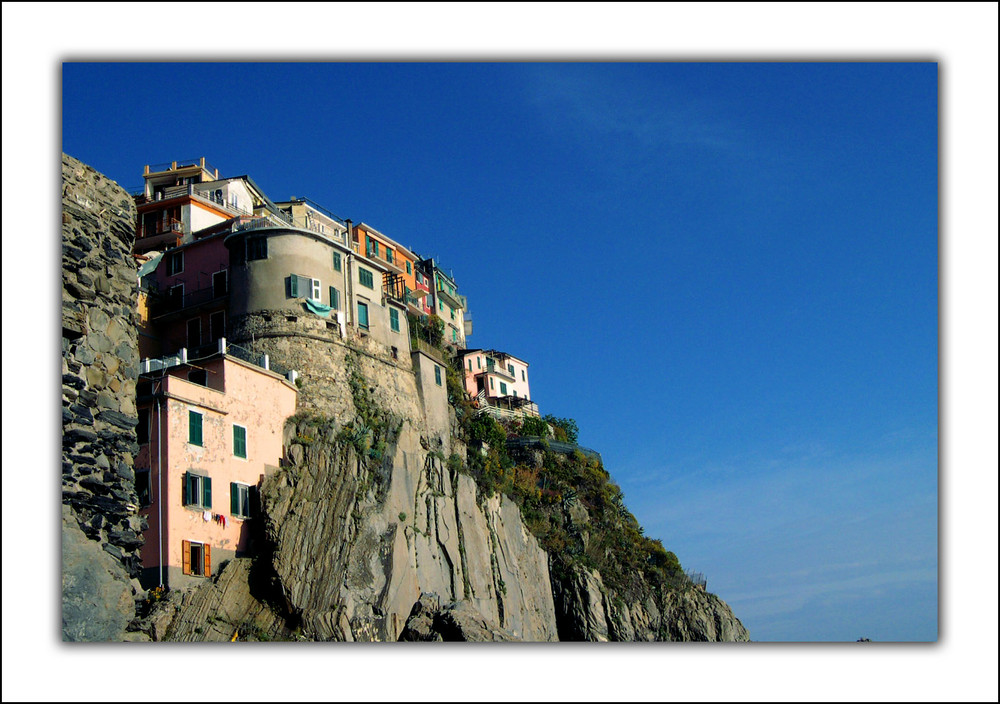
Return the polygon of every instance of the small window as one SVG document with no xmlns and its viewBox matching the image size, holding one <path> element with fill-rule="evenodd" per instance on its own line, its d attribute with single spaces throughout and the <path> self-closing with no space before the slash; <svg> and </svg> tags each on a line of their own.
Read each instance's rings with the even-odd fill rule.
<svg viewBox="0 0 1000 704">
<path fill-rule="evenodd" d="M 193 508 L 206 510 L 212 508 L 212 482 L 210 477 L 188 472 L 183 475 L 183 504 Z"/>
<path fill-rule="evenodd" d="M 184 251 L 168 252 L 167 261 L 167 275 L 170 276 L 182 273 L 184 269 Z"/>
<path fill-rule="evenodd" d="M 507 395 L 507 387 L 506 383 L 501 381 L 500 383 L 500 387 L 501 395 Z"/>
<path fill-rule="evenodd" d="M 410 261 L 406 261 L 406 270 L 408 275 L 412 275 L 412 265 Z"/>
<path fill-rule="evenodd" d="M 188 381 L 192 383 L 207 387 L 207 371 L 203 369 L 194 369 L 189 371 L 187 377 Z"/>
<path fill-rule="evenodd" d="M 321 287 L 320 280 L 298 275 L 292 274 L 287 279 L 288 298 L 297 298 L 302 297 L 320 301 L 320 293 Z"/>
<path fill-rule="evenodd" d="M 227 270 L 221 270 L 212 274 L 213 293 L 213 297 L 217 298 L 225 296 L 228 292 L 228 274 Z"/>
<path fill-rule="evenodd" d="M 203 446 L 203 414 L 196 411 L 189 411 L 189 443 L 194 445 Z"/>
<path fill-rule="evenodd" d="M 340 310 L 340 301 L 339 290 L 332 286 L 329 289 L 329 304 L 332 309 L 336 310 Z"/>
<path fill-rule="evenodd" d="M 470 357 L 468 360 L 468 367 L 469 371 L 472 371 L 472 360 Z"/>
<path fill-rule="evenodd" d="M 435 381 L 438 386 L 442 386 L 442 380 L 441 367 L 435 365 L 434 367 L 435 377 Z"/>
<path fill-rule="evenodd" d="M 230 484 L 231 504 L 231 514 L 235 517 L 243 519 L 248 519 L 257 515 L 258 500 L 256 487 L 241 483 L 235 482 Z"/>
<path fill-rule="evenodd" d="M 342 269 L 341 255 L 340 252 L 334 251 L 333 254 L 333 266 L 334 270 L 340 272 Z"/>
<path fill-rule="evenodd" d="M 234 424 L 233 427 L 233 452 L 234 456 L 245 459 L 247 458 L 247 432 L 245 427 Z"/>
<path fill-rule="evenodd" d="M 372 272 L 361 267 L 359 267 L 359 280 L 360 284 L 369 288 L 374 288 L 374 283 L 373 276 Z"/>
<path fill-rule="evenodd" d="M 392 331 L 396 332 L 400 332 L 400 323 L 398 310 L 394 308 L 389 308 L 390 320 L 390 327 Z"/>
<path fill-rule="evenodd" d="M 508 364 L 507 367 L 509 372 L 512 377 L 516 377 L 514 368 L 512 364 Z"/>
<path fill-rule="evenodd" d="M 182 543 L 182 570 L 185 575 L 200 576 L 208 577 L 211 576 L 211 548 L 209 544 L 195 542 L 184 540 Z"/>
<path fill-rule="evenodd" d="M 147 408 L 142 408 L 138 410 L 138 424 L 136 427 L 137 441 L 140 445 L 149 443 L 150 420 L 150 410 Z"/>
<path fill-rule="evenodd" d="M 246 257 L 248 261 L 255 260 L 268 259 L 267 237 L 253 237 L 246 240 Z"/>
<path fill-rule="evenodd" d="M 137 470 L 135 474 L 136 478 L 135 486 L 138 497 L 138 502 L 140 507 L 146 507 L 151 505 L 151 489 L 150 472 L 147 468 L 146 470 Z"/>
<path fill-rule="evenodd" d="M 357 305 L 358 315 L 358 326 L 365 330 L 369 330 L 368 308 L 368 304 L 359 301 Z"/>
<path fill-rule="evenodd" d="M 481 369 L 482 367 L 482 359 L 481 357 L 477 357 L 476 360 L 477 365 L 477 369 Z"/>
<path fill-rule="evenodd" d="M 526 375 L 525 370 L 522 369 L 521 372 L 522 377 L 522 381 L 526 381 Z"/>
<path fill-rule="evenodd" d="M 493 377 L 491 377 L 489 378 L 490 388 L 491 390 L 495 388 L 494 385 L 494 381 Z"/>
</svg>

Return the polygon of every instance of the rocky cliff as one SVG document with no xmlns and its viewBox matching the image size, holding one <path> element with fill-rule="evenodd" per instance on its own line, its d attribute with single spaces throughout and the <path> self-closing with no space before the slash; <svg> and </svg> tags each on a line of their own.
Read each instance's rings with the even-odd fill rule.
<svg viewBox="0 0 1000 704">
<path fill-rule="evenodd" d="M 412 370 L 344 343 L 310 338 L 297 349 L 292 335 L 255 343 L 275 359 L 303 369 L 302 406 L 309 409 L 286 424 L 283 465 L 265 478 L 260 491 L 264 519 L 258 523 L 258 556 L 252 569 L 230 564 L 218 581 L 240 596 L 239 609 L 231 599 L 219 600 L 219 585 L 207 585 L 185 605 L 166 605 L 178 623 L 170 639 L 223 639 L 238 633 L 273 638 L 348 641 L 431 640 L 529 641 L 748 640 L 747 632 L 722 601 L 688 584 L 647 581 L 641 566 L 623 566 L 626 577 L 611 569 L 613 584 L 605 584 L 597 565 L 555 554 L 540 542 L 559 534 L 550 523 L 565 527 L 570 551 L 574 540 L 594 546 L 616 540 L 602 522 L 583 484 L 579 495 L 556 503 L 544 521 L 503 491 L 485 491 L 482 475 L 461 456 L 482 458 L 489 448 L 469 437 L 456 417 L 435 433 L 421 417 Z M 591 476 L 605 481 L 607 476 L 580 459 L 539 455 L 536 472 L 552 462 L 552 476 L 569 475 L 581 460 Z M 607 560 L 634 559 L 609 548 Z M 237 589 L 231 586 L 242 579 L 250 586 Z M 454 449 L 447 459 L 440 448 Z"/>
<path fill-rule="evenodd" d="M 63 639 L 68 640 L 120 640 L 135 611 L 133 600 L 141 591 L 133 580 L 139 573 L 138 553 L 145 524 L 135 513 L 137 502 L 132 465 L 137 448 L 136 437 L 135 381 L 138 373 L 137 335 L 133 319 L 137 294 L 136 267 L 131 252 L 134 238 L 136 211 L 131 197 L 121 187 L 72 157 L 63 154 L 62 233 L 62 402 L 63 436 L 62 477 Z"/>
<path fill-rule="evenodd" d="M 274 363 L 301 371 L 300 413 L 286 423 L 282 464 L 268 473 L 261 486 L 262 516 L 253 522 L 255 557 L 235 559 L 195 591 L 149 595 L 136 618 L 135 600 L 143 596 L 135 580 L 143 523 L 135 514 L 137 499 L 134 489 L 136 341 L 133 319 L 136 296 L 135 266 L 130 256 L 135 214 L 129 195 L 85 165 L 64 156 L 63 413 L 63 634 L 68 640 L 297 640 L 372 641 L 405 640 L 549 641 L 560 640 L 747 640 L 749 635 L 723 602 L 685 582 L 675 557 L 645 537 L 598 460 L 537 450 L 515 458 L 505 451 L 506 431 L 492 420 L 472 413 L 452 370 L 448 372 L 448 398 L 440 387 L 424 387 L 412 364 L 362 339 L 341 339 L 319 321 L 264 314 L 231 321 L 232 340 L 270 357 Z M 428 413 L 429 392 L 438 393 L 440 409 Z"/>
</svg>

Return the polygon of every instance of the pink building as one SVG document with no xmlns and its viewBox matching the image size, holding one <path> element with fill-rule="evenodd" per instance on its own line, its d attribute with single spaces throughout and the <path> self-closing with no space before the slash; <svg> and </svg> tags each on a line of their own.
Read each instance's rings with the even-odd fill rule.
<svg viewBox="0 0 1000 704">
<path fill-rule="evenodd" d="M 197 585 L 198 581 L 217 572 L 222 562 L 248 552 L 259 484 L 267 470 L 280 464 L 284 421 L 295 412 L 297 391 L 293 383 L 278 374 L 236 356 L 253 357 L 222 341 L 219 346 L 226 351 L 189 364 L 183 355 L 170 359 L 144 360 L 137 388 L 140 451 L 136 459 L 136 482 L 141 504 L 140 512 L 149 521 L 142 553 L 143 570 L 142 583 L 147 588 L 163 584 L 173 588 Z"/>
<path fill-rule="evenodd" d="M 494 350 L 470 349 L 460 354 L 465 372 L 465 389 L 472 397 L 477 399 L 480 407 L 512 411 L 512 415 L 539 415 L 537 405 L 531 402 L 528 375 L 528 363 L 512 355 Z"/>
</svg>

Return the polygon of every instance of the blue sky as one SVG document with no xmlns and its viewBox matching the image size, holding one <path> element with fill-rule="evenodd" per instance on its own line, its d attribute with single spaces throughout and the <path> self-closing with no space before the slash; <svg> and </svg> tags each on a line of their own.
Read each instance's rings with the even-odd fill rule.
<svg viewBox="0 0 1000 704">
<path fill-rule="evenodd" d="M 935 63 L 753 64 L 66 64 L 62 67 L 62 149 L 128 187 L 140 185 L 143 164 L 203 156 L 227 175 L 249 174 L 274 200 L 303 195 L 356 222 L 362 220 L 452 269 L 476 322 L 470 345 L 502 348 L 531 363 L 533 397 L 546 412 L 577 419 L 582 444 L 598 449 L 643 526 L 690 568 L 707 573 L 709 589 L 728 601 L 757 641 L 930 640 L 937 639 L 938 68 Z"/>
</svg>

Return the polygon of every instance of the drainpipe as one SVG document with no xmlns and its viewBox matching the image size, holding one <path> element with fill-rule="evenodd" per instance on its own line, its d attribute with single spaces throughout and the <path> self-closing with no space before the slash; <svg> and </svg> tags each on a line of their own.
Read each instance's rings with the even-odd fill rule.
<svg viewBox="0 0 1000 704">
<path fill-rule="evenodd" d="M 345 325 L 353 322 L 353 311 L 354 305 L 352 265 L 353 259 L 353 239 L 354 229 L 352 220 L 348 219 L 345 221 L 347 228 L 346 242 L 348 251 L 346 261 L 345 294 L 347 304 L 345 308 Z"/>
<path fill-rule="evenodd" d="M 162 507 L 163 507 L 162 494 L 162 430 L 162 423 L 160 401 L 158 394 L 156 400 L 157 430 L 157 455 L 156 459 L 157 469 L 157 501 L 158 545 L 159 585 L 162 589 L 164 585 L 163 572 L 163 558 Z"/>
</svg>

